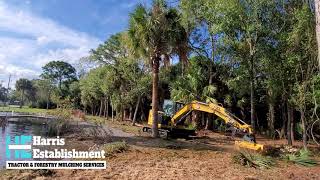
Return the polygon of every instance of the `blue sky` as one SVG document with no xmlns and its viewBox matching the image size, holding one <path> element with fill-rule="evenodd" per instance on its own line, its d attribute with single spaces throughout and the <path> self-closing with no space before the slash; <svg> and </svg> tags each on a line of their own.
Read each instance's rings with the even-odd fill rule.
<svg viewBox="0 0 320 180">
<path fill-rule="evenodd" d="M 126 29 L 128 20 L 128 14 L 134 9 L 136 4 L 141 3 L 146 5 L 150 5 L 150 0 L 0 0 L 0 83 L 5 85 L 10 73 L 13 78 L 12 86 L 14 85 L 14 81 L 20 78 L 36 78 L 41 72 L 41 67 L 51 60 L 63 60 L 68 62 L 77 67 L 79 63 L 79 58 L 87 56 L 90 49 L 97 47 L 98 44 L 104 41 L 111 35 Z"/>
</svg>

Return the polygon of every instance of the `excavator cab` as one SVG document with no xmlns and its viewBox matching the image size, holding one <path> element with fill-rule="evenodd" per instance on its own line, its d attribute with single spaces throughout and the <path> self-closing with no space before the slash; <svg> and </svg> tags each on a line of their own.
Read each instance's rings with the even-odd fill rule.
<svg viewBox="0 0 320 180">
<path fill-rule="evenodd" d="M 185 107 L 185 104 L 181 102 L 175 102 L 171 100 L 170 100 L 165 99 L 163 104 L 162 111 L 158 111 L 158 128 L 160 136 L 167 138 L 169 137 L 176 138 L 187 138 L 190 136 L 194 136 L 195 134 L 195 129 L 191 128 L 189 123 L 185 121 L 185 117 L 181 119 L 181 121 L 177 124 L 173 121 L 173 117 L 184 107 Z M 150 109 L 148 119 L 148 125 L 150 126 L 143 127 L 143 132 L 147 132 L 150 133 L 152 132 L 151 127 L 153 123 L 152 110 L 153 109 Z"/>
<path fill-rule="evenodd" d="M 171 117 L 184 106 L 185 106 L 185 104 L 181 102 L 175 102 L 171 100 L 165 99 L 163 105 L 163 111 L 165 114 L 166 115 L 170 117 Z"/>
</svg>

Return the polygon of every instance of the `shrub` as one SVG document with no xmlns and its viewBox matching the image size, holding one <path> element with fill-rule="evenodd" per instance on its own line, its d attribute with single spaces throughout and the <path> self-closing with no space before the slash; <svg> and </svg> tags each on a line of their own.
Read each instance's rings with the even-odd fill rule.
<svg viewBox="0 0 320 180">
<path fill-rule="evenodd" d="M 47 135 L 50 136 L 58 136 L 64 134 L 68 129 L 69 119 L 70 121 L 72 113 L 71 110 L 62 108 L 59 108 L 53 111 L 50 111 L 50 115 L 52 115 L 57 118 L 55 120 L 51 120 L 48 124 Z"/>
<path fill-rule="evenodd" d="M 65 133 L 68 129 L 68 124 L 67 120 L 63 119 L 56 119 L 58 120 L 53 120 L 48 123 L 47 128 L 47 135 L 52 137 L 53 136 L 59 136 Z"/>
</svg>

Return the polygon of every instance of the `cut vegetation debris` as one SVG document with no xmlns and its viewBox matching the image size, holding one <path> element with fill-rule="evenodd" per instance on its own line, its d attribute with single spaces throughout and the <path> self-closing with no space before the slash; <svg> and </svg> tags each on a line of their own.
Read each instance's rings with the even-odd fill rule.
<svg viewBox="0 0 320 180">
<path fill-rule="evenodd" d="M 310 167 L 318 165 L 318 162 L 315 160 L 311 158 L 311 152 L 307 150 L 302 149 L 298 151 L 298 152 L 286 154 L 283 156 L 285 160 L 289 161 L 290 162 L 304 166 Z"/>
<path fill-rule="evenodd" d="M 129 145 L 124 141 L 120 142 L 115 142 L 109 143 L 104 146 L 104 151 L 105 149 L 106 156 L 111 156 L 116 153 L 120 153 L 128 150 L 129 149 Z"/>
<path fill-rule="evenodd" d="M 238 164 L 249 167 L 260 168 L 264 168 L 268 169 L 275 165 L 275 163 L 272 158 L 267 156 L 262 156 L 261 154 L 246 152 L 248 151 L 241 151 L 239 152 L 233 156 L 233 161 Z"/>
</svg>

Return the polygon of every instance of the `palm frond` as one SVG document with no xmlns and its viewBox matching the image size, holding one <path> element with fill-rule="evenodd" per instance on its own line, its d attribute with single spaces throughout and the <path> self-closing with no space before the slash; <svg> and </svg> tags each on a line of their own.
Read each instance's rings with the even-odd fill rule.
<svg viewBox="0 0 320 180">
<path fill-rule="evenodd" d="M 245 166 L 257 168 L 263 168 L 268 169 L 275 165 L 275 163 L 271 157 L 263 156 L 261 154 L 246 152 L 248 151 L 241 151 L 239 152 L 233 156 L 233 162 Z"/>
<path fill-rule="evenodd" d="M 304 166 L 310 167 L 318 165 L 318 162 L 315 160 L 311 158 L 311 152 L 307 150 L 301 149 L 296 153 L 292 153 L 286 154 L 283 156 L 287 161 Z"/>
</svg>

